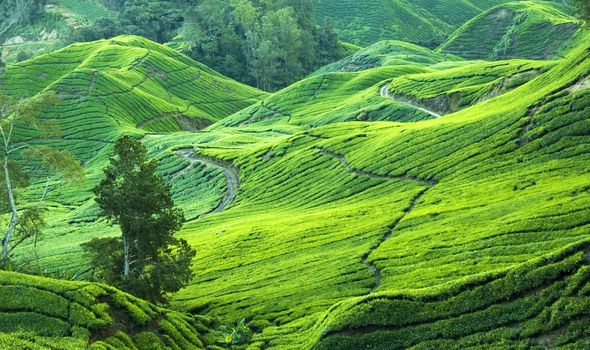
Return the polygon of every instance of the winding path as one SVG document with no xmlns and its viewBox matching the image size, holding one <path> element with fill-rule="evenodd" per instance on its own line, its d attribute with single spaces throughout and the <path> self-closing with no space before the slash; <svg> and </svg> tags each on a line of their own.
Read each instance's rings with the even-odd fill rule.
<svg viewBox="0 0 590 350">
<path fill-rule="evenodd" d="M 441 118 L 442 116 L 432 111 L 419 106 L 413 104 L 409 101 L 407 100 L 401 99 L 398 97 L 396 97 L 390 93 L 388 85 L 383 85 L 380 90 L 380 94 L 382 97 L 386 97 L 396 101 L 397 102 L 411 107 L 426 113 L 436 118 Z"/>
<path fill-rule="evenodd" d="M 418 182 L 426 187 L 423 189 L 412 198 L 409 204 L 403 211 L 403 215 L 388 226 L 386 233 L 361 257 L 361 262 L 366 265 L 374 274 L 374 281 L 369 294 L 374 294 L 381 284 L 382 273 L 380 269 L 374 261 L 370 260 L 370 255 L 375 251 L 387 240 L 391 237 L 401 222 L 414 208 L 418 202 L 424 195 L 429 190 L 437 184 L 437 181 L 432 179 L 423 179 L 407 175 L 395 176 L 377 174 L 354 168 L 349 165 L 342 154 L 340 155 L 321 147 L 316 147 L 323 154 L 339 161 L 346 171 L 358 175 L 375 179 L 394 180 L 411 181 Z"/>
<path fill-rule="evenodd" d="M 206 215 L 218 213 L 222 211 L 235 201 L 240 184 L 238 172 L 230 163 L 214 158 L 205 156 L 195 153 L 193 149 L 186 149 L 180 149 L 175 151 L 175 155 L 189 162 L 187 166 L 175 174 L 174 177 L 177 177 L 194 169 L 196 163 L 200 163 L 215 167 L 223 170 L 227 183 L 227 190 L 224 198 L 216 208 L 206 213 L 199 215 L 198 219 Z"/>
</svg>

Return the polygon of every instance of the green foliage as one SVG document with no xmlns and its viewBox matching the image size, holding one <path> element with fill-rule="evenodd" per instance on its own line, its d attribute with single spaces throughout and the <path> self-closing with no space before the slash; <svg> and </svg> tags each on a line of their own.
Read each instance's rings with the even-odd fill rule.
<svg viewBox="0 0 590 350">
<path fill-rule="evenodd" d="M 236 345 L 240 345 L 249 343 L 251 339 L 252 335 L 251 330 L 247 327 L 245 323 L 245 319 L 241 319 L 236 323 L 235 327 L 226 327 L 222 329 L 223 337 L 223 341 L 227 346 Z"/>
<path fill-rule="evenodd" d="M 208 332 L 207 326 L 201 321 L 176 312 L 158 307 L 107 286 L 87 283 L 60 281 L 14 273 L 0 272 L 0 348 L 37 349 L 72 350 L 84 348 L 100 349 L 100 347 L 121 349 L 142 350 L 202 349 L 203 347 L 196 334 L 204 335 Z M 165 339 L 171 336 L 175 337 L 176 343 L 167 343 Z"/>
<path fill-rule="evenodd" d="M 310 0 L 298 1 L 254 2 L 247 0 L 225 1 L 206 0 L 200 3 L 189 12 L 178 40 L 188 42 L 188 54 L 200 61 L 234 78 L 256 86 L 264 90 L 277 90 L 301 78 L 307 73 L 340 57 L 342 51 L 330 21 L 325 21 L 321 27 L 314 24 L 312 17 L 313 6 Z"/>
<path fill-rule="evenodd" d="M 149 38 L 158 42 L 166 42 L 174 37 L 174 31 L 182 25 L 183 17 L 183 10 L 175 1 L 161 0 L 124 0 L 123 10 L 121 14 L 121 25 L 125 27 L 124 31 L 127 33 L 140 35 Z"/>
<path fill-rule="evenodd" d="M 512 60 L 497 62 L 467 61 L 396 41 L 375 46 L 341 66 L 350 72 L 319 73 L 240 110 L 225 91 L 238 86 L 210 83 L 203 86 L 166 84 L 168 75 L 181 83 L 190 78 L 186 57 L 135 36 L 75 46 L 39 61 L 57 68 L 43 70 L 36 59 L 9 67 L 0 84 L 19 82 L 4 90 L 15 96 L 34 94 L 45 89 L 57 89 L 69 104 L 58 105 L 46 116 L 64 115 L 61 129 L 68 140 L 52 140 L 55 145 L 83 154 L 91 184 L 84 189 L 64 189 L 52 193 L 50 245 L 41 251 L 42 261 L 56 270 L 84 269 L 78 243 L 113 234 L 103 221 L 95 220 L 100 209 L 89 201 L 117 137 L 128 133 L 141 138 L 149 158 L 159 160 L 157 171 L 171 186 L 172 197 L 184 208 L 191 208 L 193 219 L 177 234 L 200 252 L 193 262 L 194 280 L 170 297 L 174 308 L 219 317 L 221 324 L 234 325 L 246 317 L 253 338 L 235 348 L 304 349 L 391 348 L 436 349 L 587 348 L 590 280 L 588 231 L 590 214 L 589 147 L 588 32 L 579 32 L 578 47 L 557 61 Z M 68 290 L 71 325 L 65 339 L 89 335 L 97 349 L 138 348 L 138 341 L 175 348 L 217 347 L 225 342 L 203 318 L 170 313 L 126 294 L 115 296 L 107 286 L 88 284 L 75 294 Z M 170 124 L 153 122 L 150 136 L 137 124 L 153 111 L 174 110 L 178 91 L 195 96 L 209 94 L 212 100 L 190 99 L 183 106 L 215 105 L 222 121 L 198 133 L 181 132 Z M 60 291 L 80 285 L 35 278 L 33 287 Z M 53 331 L 32 318 L 28 341 L 46 339 L 33 332 L 59 333 L 61 322 Z M 419 109 L 438 102 L 447 109 L 439 119 Z M 30 276 L 20 282 L 17 276 L 0 284 L 31 286 Z M 214 211 L 234 190 L 236 195 L 222 211 Z M 503 52 L 516 41 L 504 40 L 496 52 Z M 220 77 L 203 67 L 203 76 Z M 114 239 L 113 249 L 121 249 L 122 241 Z M 32 78 L 46 72 L 45 82 Z M 28 137 L 28 130 L 19 130 L 19 137 Z M 355 69 L 354 62 L 372 67 Z M 26 324 L 29 315 L 16 321 Z M 388 84 L 390 94 L 381 93 Z M 243 15 L 248 25 L 246 5 Z"/>
<path fill-rule="evenodd" d="M 120 239 L 112 239 L 94 240 L 85 246 L 92 256 L 93 264 L 99 269 L 98 276 L 104 276 L 104 280 L 145 299 L 162 302 L 166 293 L 178 291 L 193 277 L 190 267 L 196 252 L 182 239 L 173 238 L 173 234 L 181 228 L 184 217 L 182 211 L 174 206 L 171 194 L 171 186 L 165 183 L 163 178 L 156 174 L 157 164 L 156 160 L 147 160 L 147 149 L 139 142 L 125 136 L 115 143 L 114 154 L 110 159 L 110 164 L 104 171 L 105 177 L 94 190 L 95 199 L 101 210 L 100 215 L 120 227 L 122 235 Z M 112 254 L 106 258 L 100 255 L 104 252 L 104 248 Z M 119 247 L 119 252 L 114 247 L 115 242 Z"/>
</svg>

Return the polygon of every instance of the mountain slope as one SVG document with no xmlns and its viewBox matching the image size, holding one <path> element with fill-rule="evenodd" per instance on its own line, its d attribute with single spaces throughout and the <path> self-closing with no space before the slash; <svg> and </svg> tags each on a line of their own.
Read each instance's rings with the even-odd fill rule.
<svg viewBox="0 0 590 350">
<path fill-rule="evenodd" d="M 316 18 L 320 21 L 328 17 L 334 24 L 341 38 L 346 41 L 357 44 L 366 45 L 385 39 L 394 39 L 413 43 L 433 48 L 445 40 L 447 36 L 464 23 L 484 11 L 496 5 L 507 2 L 503 0 L 420 0 L 414 1 L 392 0 L 384 0 L 360 2 L 351 0 L 340 1 L 328 0 L 319 0 L 316 6 Z"/>
<path fill-rule="evenodd" d="M 426 66 L 449 61 L 461 61 L 462 59 L 453 55 L 441 54 L 419 46 L 404 42 L 393 40 L 383 40 L 361 49 L 351 55 L 331 64 L 326 65 L 315 72 L 311 75 L 316 75 L 331 72 L 354 72 L 384 66 L 407 65 L 419 65 Z"/>
<path fill-rule="evenodd" d="M 0 84 L 3 93 L 13 97 L 31 96 L 44 90 L 55 90 L 61 99 L 60 103 L 48 112 L 48 118 L 58 114 L 64 129 L 79 128 L 74 132 L 68 132 L 68 137 L 83 137 L 88 129 L 72 124 L 91 117 L 95 139 L 112 140 L 121 129 L 142 129 L 146 131 L 171 131 L 200 129 L 225 116 L 252 104 L 262 92 L 231 80 L 173 50 L 138 37 L 122 36 L 113 39 L 72 45 L 59 51 L 9 66 Z M 86 118 L 79 118 L 81 112 Z"/>
<path fill-rule="evenodd" d="M 211 321 L 164 309 L 146 302 L 107 286 L 89 283 L 59 281 L 7 272 L 0 272 L 0 297 L 2 301 L 0 308 L 0 347 L 4 349 L 46 349 L 63 350 L 89 348 L 97 350 L 119 349 L 123 350 L 152 349 L 204 349 L 203 338 Z M 1 333 L 13 333 L 6 336 Z"/>
<path fill-rule="evenodd" d="M 47 217 L 49 225 L 45 233 L 48 240 L 56 243 L 36 250 L 41 261 L 50 261 L 54 271 L 67 271 L 72 274 L 87 270 L 79 244 L 93 237 L 112 235 L 114 230 L 104 222 L 97 222 L 98 209 L 92 197 L 91 188 L 100 181 L 101 170 L 107 163 L 114 142 L 122 133 L 144 138 L 147 134 L 199 129 L 258 101 L 265 93 L 227 78 L 199 63 L 164 46 L 136 36 L 123 36 L 112 39 L 73 45 L 52 53 L 9 66 L 0 78 L 0 91 L 14 98 L 32 96 L 43 91 L 55 91 L 61 100 L 44 113 L 41 119 L 57 121 L 59 132 L 48 138 L 25 126 L 15 129 L 14 142 L 29 142 L 37 145 L 44 144 L 71 151 L 84 166 L 87 176 L 86 183 L 69 187 L 60 186 L 58 176 L 50 180 L 48 188 L 49 194 L 45 206 L 53 213 Z M 192 218 L 215 207 L 224 190 L 223 171 L 217 168 L 202 167 L 192 172 L 180 173 L 186 167 L 187 161 L 170 154 L 162 156 L 160 173 L 171 181 L 175 200 L 186 211 L 187 217 Z M 46 175 L 35 177 L 32 188 L 19 194 L 24 202 L 36 203 L 45 186 Z M 33 245 L 24 248 L 23 257 L 28 261 L 33 254 Z M 198 177 L 208 177 L 211 181 L 194 185 Z M 192 201 L 197 193 L 204 193 L 200 201 Z M 56 261 L 56 256 L 69 258 Z"/>
<path fill-rule="evenodd" d="M 586 30 L 567 57 L 554 61 L 509 60 L 500 62 L 460 61 L 378 67 L 357 72 L 317 74 L 266 98 L 198 132 L 178 132 L 161 125 L 157 133 L 147 133 L 129 120 L 111 134 L 130 132 L 147 144 L 151 156 L 160 160 L 160 172 L 172 184 L 181 208 L 191 210 L 190 220 L 179 234 L 199 251 L 194 264 L 195 278 L 188 287 L 172 296 L 175 309 L 218 317 L 224 325 L 244 319 L 255 333 L 249 349 L 402 349 L 579 348 L 589 342 L 590 296 L 589 292 L 590 166 L 590 84 L 590 35 Z M 78 245 L 93 237 L 116 233 L 96 217 L 89 188 L 98 179 L 110 147 L 108 143 L 98 152 L 89 143 L 88 187 L 51 189 L 51 228 L 45 241 L 36 249 L 31 242 L 18 252 L 20 261 L 39 254 L 39 263 L 51 270 L 79 271 L 87 267 Z M 457 104 L 438 117 L 424 112 L 430 99 L 458 94 Z M 161 77 L 151 74 L 141 86 L 160 83 Z M 31 83 L 31 93 L 42 90 Z M 123 64 L 133 66 L 134 59 Z"/>
<path fill-rule="evenodd" d="M 232 153 L 225 152 L 225 143 L 194 144 L 202 154 L 232 161 L 240 170 L 241 185 L 236 201 L 223 212 L 188 224 L 182 235 L 203 254 L 196 262 L 197 280 L 176 296 L 177 306 L 200 312 L 209 312 L 235 320 L 246 316 L 257 331 L 255 348 L 299 349 L 317 346 L 328 349 L 432 347 L 443 349 L 450 339 L 460 338 L 467 345 L 482 349 L 495 342 L 509 347 L 546 340 L 551 344 L 583 343 L 589 340 L 583 326 L 588 323 L 588 270 L 587 249 L 590 208 L 588 134 L 587 117 L 590 91 L 581 84 L 590 72 L 587 40 L 582 40 L 579 48 L 549 70 L 521 86 L 454 114 L 415 123 L 341 123 L 315 128 L 259 148 L 233 146 Z M 489 288 L 504 296 L 489 300 L 490 313 L 476 316 L 491 320 L 481 329 L 477 318 L 452 333 L 439 328 L 448 317 L 444 300 L 458 297 L 467 304 L 452 317 L 468 322 L 471 312 L 481 309 L 460 291 L 496 280 Z M 441 306 L 424 309 L 420 327 L 394 333 L 405 316 L 390 311 L 413 294 L 424 296 L 420 301 L 441 300 Z M 535 318 L 536 311 L 554 304 L 573 309 L 555 316 L 545 325 L 539 325 L 551 315 L 549 311 Z M 488 316 L 512 308 L 523 308 L 508 320 Z M 522 278 L 522 285 L 515 285 L 514 278 L 528 273 L 542 276 L 531 281 Z M 531 297 L 543 288 L 543 299 Z"/>
<path fill-rule="evenodd" d="M 493 8 L 483 13 L 466 23 L 460 28 L 446 41 L 440 46 L 441 51 L 458 55 L 470 59 L 498 59 L 515 58 L 548 59 L 560 54 L 569 43 L 575 33 L 580 28 L 580 22 L 558 10 L 564 7 L 545 2 L 524 1 L 504 4 Z"/>
</svg>

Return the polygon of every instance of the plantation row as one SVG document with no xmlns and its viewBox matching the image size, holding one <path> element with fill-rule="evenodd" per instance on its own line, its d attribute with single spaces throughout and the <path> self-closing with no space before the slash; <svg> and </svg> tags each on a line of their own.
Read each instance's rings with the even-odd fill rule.
<svg viewBox="0 0 590 350">
<path fill-rule="evenodd" d="M 561 62 L 548 64 L 520 61 L 505 64 L 482 64 L 463 71 L 464 84 L 493 86 L 495 80 L 534 70 L 537 78 L 519 83 L 491 99 L 442 118 L 414 123 L 336 123 L 308 130 L 263 147 L 237 146 L 228 153 L 221 134 L 228 129 L 217 125 L 211 132 L 206 154 L 232 160 L 239 167 L 242 183 L 237 202 L 220 214 L 189 224 L 181 235 L 205 255 L 195 262 L 196 280 L 174 298 L 177 306 L 198 312 L 215 312 L 225 319 L 237 320 L 247 316 L 250 325 L 258 332 L 253 346 L 275 348 L 311 348 L 323 333 L 319 348 L 358 348 L 355 338 L 379 349 L 393 343 L 400 347 L 445 346 L 447 337 L 423 327 L 424 337 L 413 337 L 414 327 L 401 330 L 377 329 L 365 318 L 342 318 L 340 313 L 330 317 L 337 303 L 382 311 L 378 320 L 389 327 L 399 316 L 380 301 L 381 296 L 434 286 L 459 288 L 476 279 L 491 281 L 534 259 L 587 239 L 590 213 L 587 140 L 588 90 L 571 89 L 590 69 L 584 44 Z M 517 337 L 502 331 L 502 319 L 482 331 L 494 330 L 484 340 L 470 335 L 481 331 L 468 328 L 451 339 L 462 339 L 461 345 L 477 347 L 491 342 L 493 334 L 513 345 L 535 343 L 535 334 L 548 334 L 544 327 Z M 284 114 L 282 118 L 263 120 L 243 126 L 252 130 L 284 125 L 289 114 L 295 121 L 298 106 L 289 107 L 288 88 L 263 102 Z M 307 91 L 306 100 L 312 105 L 319 92 L 345 74 L 329 74 L 302 81 L 292 91 Z M 564 319 L 551 326 L 562 334 L 561 323 L 580 330 L 576 315 L 563 313 Z M 366 262 L 373 262 L 380 275 L 372 306 L 355 298 L 370 294 L 376 283 L 376 273 Z M 564 285 L 548 288 L 549 299 L 538 299 L 539 307 L 549 307 Z M 489 306 L 492 310 L 530 305 L 530 299 L 510 299 L 511 306 Z M 441 90 L 455 76 L 462 76 L 451 71 L 439 72 Z M 422 194 L 425 186 L 402 178 L 416 178 L 436 184 Z M 335 322 L 352 322 L 337 329 L 321 321 L 327 316 Z M 318 148 L 343 156 L 350 170 L 337 159 L 325 155 Z M 452 316 L 461 320 L 488 314 L 470 314 L 478 309 Z M 538 308 L 525 309 L 522 314 L 514 313 L 525 322 Z M 563 344 L 584 340 L 587 335 L 573 333 Z M 581 294 L 574 307 L 583 309 L 587 299 Z M 448 295 L 435 288 L 432 299 Z M 518 286 L 516 294 L 536 287 Z M 432 84 L 437 86 L 437 75 L 433 72 Z M 451 327 L 442 319 L 439 327 Z M 576 265 L 585 257 L 576 255 Z M 399 335 L 401 343 L 390 342 Z M 439 320 L 431 312 L 428 319 Z"/>
<path fill-rule="evenodd" d="M 383 66 L 427 66 L 449 61 L 460 61 L 461 58 L 451 55 L 438 53 L 419 46 L 400 41 L 389 40 L 385 41 L 381 41 L 361 49 L 351 55 L 331 64 L 325 66 L 313 73 L 313 75 L 317 75 L 330 72 L 355 72 Z"/>
<path fill-rule="evenodd" d="M 316 6 L 316 17 L 320 19 L 329 17 L 334 23 L 342 40 L 358 44 L 367 44 L 375 42 L 381 39 L 393 38 L 432 47 L 441 42 L 458 27 L 484 10 L 506 1 L 500 0 L 466 0 L 456 1 L 448 0 L 440 1 L 422 0 L 410 2 L 396 0 L 392 1 L 379 0 L 360 4 L 351 0 L 338 1 L 328 0 L 320 0 Z"/>
<path fill-rule="evenodd" d="M 1 272 L 0 277 L 0 285 L 2 304 L 0 308 L 0 332 L 15 334 L 6 342 L 0 337 L 0 344 L 11 345 L 29 346 L 33 349 L 78 349 L 92 343 L 90 349 L 94 350 L 151 348 L 155 346 L 164 349 L 197 349 L 204 348 L 200 338 L 206 330 L 209 321 L 190 318 L 185 315 L 158 307 L 107 286 L 87 283 L 77 283 L 53 280 L 6 272 Z M 27 334 L 31 332 L 38 336 L 32 339 Z"/>
<path fill-rule="evenodd" d="M 529 81 L 552 66 L 543 61 L 524 61 L 512 60 L 484 63 L 479 62 L 445 70 L 418 74 L 405 75 L 394 79 L 389 84 L 389 91 L 394 99 L 410 99 L 419 105 L 423 105 L 441 114 L 448 114 L 473 105 L 511 90 Z"/>
<path fill-rule="evenodd" d="M 286 124 L 300 126 L 306 128 L 346 121 L 374 121 L 378 120 L 401 121 L 416 121 L 431 118 L 427 114 L 379 96 L 379 83 L 388 78 L 409 74 L 426 72 L 426 69 L 416 66 L 404 66 L 400 67 L 386 66 L 353 73 L 328 73 L 303 80 L 273 95 L 262 102 L 245 109 L 222 121 L 214 127 L 225 126 L 241 126 L 251 124 L 267 125 Z"/>
<path fill-rule="evenodd" d="M 314 349 L 356 349 L 367 346 L 377 349 L 418 349 L 435 348 L 458 349 L 496 349 L 515 348 L 532 349 L 549 347 L 555 349 L 582 349 L 590 345 L 590 334 L 587 325 L 590 320 L 590 268 L 588 258 L 590 246 L 587 241 L 545 257 L 535 259 L 514 270 L 491 277 L 474 278 L 458 284 L 426 292 L 404 293 L 394 293 L 362 298 L 341 304 L 334 308 L 322 324 L 324 332 Z"/>
<path fill-rule="evenodd" d="M 514 58 L 547 59 L 560 55 L 569 44 L 573 36 L 580 27 L 580 23 L 573 17 L 563 14 L 569 11 L 561 5 L 548 2 L 523 1 L 510 3 L 496 7 L 483 13 L 467 22 L 444 43 L 438 48 L 444 52 L 455 54 L 468 59 L 505 59 Z"/>
</svg>

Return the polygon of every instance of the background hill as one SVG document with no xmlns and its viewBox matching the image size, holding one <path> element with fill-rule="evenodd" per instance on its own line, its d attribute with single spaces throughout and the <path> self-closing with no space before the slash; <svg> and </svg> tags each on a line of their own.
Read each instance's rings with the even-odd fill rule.
<svg viewBox="0 0 590 350">
<path fill-rule="evenodd" d="M 467 21 L 484 11 L 492 7 L 507 1 L 504 0 L 445 0 L 441 1 L 421 0 L 414 1 L 384 0 L 360 2 L 352 0 L 339 1 L 327 0 L 319 0 L 315 16 L 320 20 L 328 17 L 334 24 L 342 40 L 361 45 L 367 45 L 385 39 L 395 39 L 434 48 L 446 39 L 448 35 Z"/>
<path fill-rule="evenodd" d="M 545 2 L 524 1 L 500 5 L 483 13 L 466 23 L 445 41 L 439 49 L 444 52 L 451 53 L 470 59 L 495 59 L 518 58 L 543 59 L 551 58 L 564 52 L 564 48 L 568 46 L 572 37 L 580 27 L 580 22 L 558 10 L 567 11 L 564 6 Z"/>
</svg>

